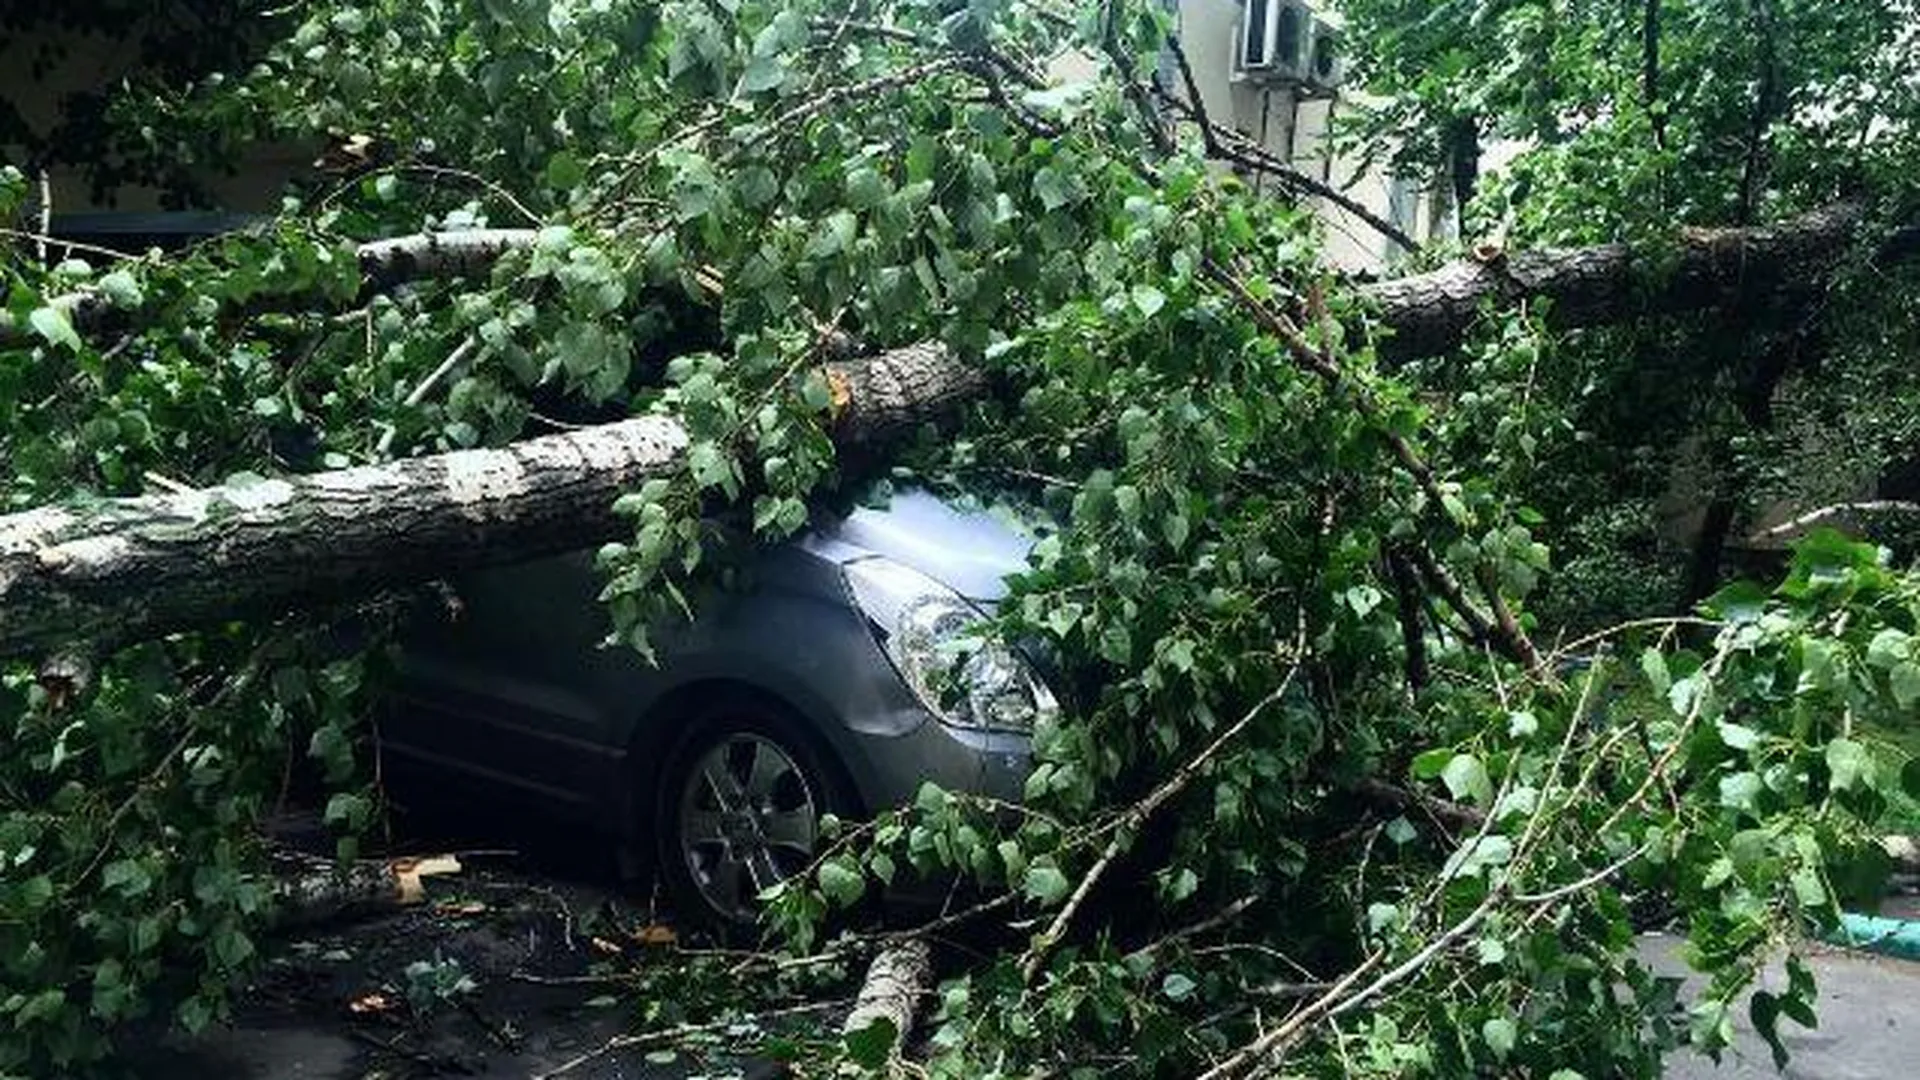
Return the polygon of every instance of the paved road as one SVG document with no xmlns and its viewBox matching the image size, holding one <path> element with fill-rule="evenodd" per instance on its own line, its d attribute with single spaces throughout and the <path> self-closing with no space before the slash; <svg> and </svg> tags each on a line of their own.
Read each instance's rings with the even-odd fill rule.
<svg viewBox="0 0 1920 1080">
<path fill-rule="evenodd" d="M 1774 1070 L 1768 1046 L 1745 1024 L 1745 1009 L 1740 1010 L 1737 1044 L 1718 1066 L 1703 1056 L 1684 1051 L 1670 1061 L 1667 1076 L 1672 1080 L 1907 1080 L 1920 1077 L 1920 964 L 1841 950 L 1820 948 L 1808 958 L 1819 984 L 1818 1029 L 1808 1030 L 1783 1020 L 1781 1027 L 1784 1042 L 1792 1056 L 1784 1072 Z M 1643 940 L 1642 952 L 1659 969 L 1681 975 L 1685 969 L 1675 954 L 1676 939 L 1652 936 Z M 1770 970 L 1766 980 L 1773 989 L 1785 988 L 1784 971 Z"/>
<path fill-rule="evenodd" d="M 627 931 L 646 923 L 613 892 L 514 870 L 499 871 L 476 865 L 453 879 L 435 879 L 436 904 L 274 942 L 259 977 L 236 1002 L 234 1022 L 191 1038 L 172 1033 L 145 1040 L 131 1037 L 125 1063 L 139 1080 L 377 1080 L 452 1075 L 489 1080 L 520 1080 L 563 1072 L 567 1080 L 677 1080 L 690 1074 L 764 1076 L 764 1068 L 715 1069 L 726 1062 L 649 1061 L 644 1047 L 605 1049 L 614 1037 L 632 1030 L 633 1015 L 603 984 L 581 978 L 596 954 L 592 938 L 617 939 L 622 949 L 643 949 Z M 407 967 L 417 961 L 454 960 L 478 985 L 470 995 L 417 1016 L 406 1005 Z"/>
<path fill-rule="evenodd" d="M 400 1029 L 345 1023 L 336 1004 L 329 1008 L 313 998 L 297 1003 L 270 993 L 256 996 L 242 1007 L 238 1025 L 194 1040 L 173 1039 L 134 1057 L 140 1080 L 349 1080 L 450 1070 L 493 1080 L 523 1080 L 559 1067 L 623 1030 L 628 1018 L 621 1009 L 581 1007 L 582 989 L 522 987 L 508 999 L 486 995 L 486 1013 L 516 1026 L 522 1038 L 512 1051 L 493 1044 L 480 1032 L 462 1030 L 464 1017 L 449 1016 L 426 1038 L 402 1039 Z M 1738 1045 L 1720 1064 L 1684 1051 L 1669 1063 L 1668 1080 L 1913 1080 L 1920 1075 L 1920 964 L 1822 948 L 1809 957 L 1820 984 L 1819 1029 L 1810 1031 L 1783 1022 L 1784 1037 L 1793 1057 L 1784 1073 L 1774 1070 L 1767 1046 L 1742 1023 Z M 690 1063 L 652 1064 L 636 1052 L 599 1056 L 565 1072 L 569 1080 L 670 1080 L 688 1075 Z M 414 948 L 391 951 L 362 927 L 350 942 L 355 953 L 379 956 L 380 965 L 347 964 L 352 985 L 377 984 L 380 975 L 368 966 L 389 967 L 403 957 L 447 947 L 447 938 L 409 934 Z M 1683 975 L 1676 939 L 1654 935 L 1643 939 L 1642 952 L 1661 970 Z M 322 999 L 349 983 L 329 979 L 330 987 L 305 986 Z M 477 945 L 495 949 L 504 942 L 495 932 L 486 932 Z M 476 945 L 456 943 L 469 959 L 476 959 Z M 1776 970 L 1768 975 L 1773 986 L 1784 986 L 1784 974 Z M 749 1066 L 746 1076 L 773 1075 Z"/>
</svg>

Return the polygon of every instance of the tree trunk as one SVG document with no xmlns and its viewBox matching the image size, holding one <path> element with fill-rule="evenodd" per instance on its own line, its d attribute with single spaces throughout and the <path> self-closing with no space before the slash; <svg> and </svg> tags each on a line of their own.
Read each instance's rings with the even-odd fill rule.
<svg viewBox="0 0 1920 1080">
<path fill-rule="evenodd" d="M 1523 299 L 1551 301 L 1549 323 L 1561 330 L 1621 322 L 1640 316 L 1762 305 L 1774 312 L 1799 306 L 1820 294 L 1835 263 L 1856 240 L 1862 212 L 1858 205 L 1840 204 L 1775 224 L 1747 229 L 1688 230 L 1677 251 L 1647 254 L 1622 243 L 1576 249 L 1528 251 L 1484 262 L 1463 259 L 1431 272 L 1364 285 L 1359 292 L 1375 302 L 1380 323 L 1394 332 L 1380 349 L 1388 359 L 1403 360 L 1441 353 L 1459 345 L 1489 299 L 1507 307 Z M 1909 226 L 1882 240 L 1878 254 L 1888 260 L 1910 256 L 1920 236 L 1920 226 Z"/>
<path fill-rule="evenodd" d="M 467 451 L 236 487 L 38 509 L 0 518 L 0 657 L 20 656 L 82 641 L 100 649 L 209 621 L 601 542 L 621 534 L 625 526 L 610 510 L 615 497 L 647 479 L 677 473 L 688 439 L 678 423 L 657 415 L 536 439 L 499 449 Z M 1624 245 L 1521 255 L 1491 264 L 1457 263 L 1431 273 L 1364 286 L 1394 336 L 1386 343 L 1389 356 L 1430 352 L 1456 345 L 1488 299 L 1551 298 L 1557 326 L 1581 326 L 1658 311 L 1704 308 L 1814 289 L 1856 232 L 1858 209 L 1843 205 L 1765 228 L 1693 235 L 1659 271 Z M 870 445 L 930 420 L 986 390 L 985 374 L 935 343 L 825 366 L 834 402 L 834 439 L 843 449 Z M 471 243 L 416 237 L 377 246 L 365 258 L 380 275 L 473 270 L 525 234 L 505 233 Z M 1883 243 L 1882 253 L 1904 257 L 1920 247 L 1920 227 L 1909 227 Z"/>
<path fill-rule="evenodd" d="M 24 655 L 83 641 L 98 649 L 234 615 L 277 610 L 314 598 L 352 593 L 540 554 L 576 549 L 612 539 L 630 527 L 611 510 L 614 499 L 647 479 L 677 474 L 689 440 L 676 420 L 651 415 L 491 449 L 461 451 L 379 465 L 189 492 L 104 501 L 84 507 L 50 506 L 0 518 L 0 657 Z M 835 401 L 833 435 L 839 446 L 866 445 L 926 422 L 984 389 L 980 371 L 937 345 L 921 345 L 827 366 Z"/>
</svg>

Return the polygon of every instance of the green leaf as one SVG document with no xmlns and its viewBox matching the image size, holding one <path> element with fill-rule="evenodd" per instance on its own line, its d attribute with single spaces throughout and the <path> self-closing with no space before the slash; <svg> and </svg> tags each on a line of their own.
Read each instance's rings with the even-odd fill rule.
<svg viewBox="0 0 1920 1080">
<path fill-rule="evenodd" d="M 827 860 L 818 871 L 818 879 L 823 893 L 835 907 L 847 908 L 857 903 L 865 891 L 866 885 L 864 875 L 844 857 Z"/>
<path fill-rule="evenodd" d="M 863 1027 L 846 1033 L 842 1038 L 848 1059 L 857 1066 L 874 1071 L 886 1065 L 900 1034 L 891 1020 L 881 1017 Z"/>
<path fill-rule="evenodd" d="M 1902 710 L 1912 710 L 1916 704 L 1920 702 L 1920 664 L 1912 661 L 1904 661 L 1894 667 L 1889 676 L 1890 686 L 1897 705 Z"/>
<path fill-rule="evenodd" d="M 1790 883 L 1798 900 L 1802 905 L 1810 908 L 1823 906 L 1827 900 L 1827 891 L 1816 869 L 1809 866 L 1802 866 L 1791 875 Z"/>
<path fill-rule="evenodd" d="M 1047 614 L 1046 623 L 1055 636 L 1063 640 L 1067 638 L 1084 617 L 1084 609 L 1080 604 L 1073 602 L 1063 602 L 1056 606 Z"/>
<path fill-rule="evenodd" d="M 1650 647 L 1643 651 L 1640 658 L 1641 669 L 1654 693 L 1661 695 L 1667 694 L 1672 681 L 1664 656 L 1656 649 Z"/>
<path fill-rule="evenodd" d="M 1732 623 L 1745 623 L 1755 621 L 1763 614 L 1770 595 L 1767 590 L 1751 582 L 1739 581 L 1724 587 L 1703 602 L 1702 607 L 1707 613 Z"/>
<path fill-rule="evenodd" d="M 1494 793 L 1493 784 L 1484 763 L 1475 755 L 1462 753 L 1455 755 L 1448 761 L 1441 774 L 1441 778 L 1451 795 L 1456 799 L 1467 799 L 1483 807 L 1490 803 Z"/>
<path fill-rule="evenodd" d="M 138 282 L 131 274 L 124 270 L 113 270 L 102 277 L 97 284 L 100 292 L 108 298 L 115 307 L 125 310 L 140 307 L 144 301 L 144 295 Z"/>
<path fill-rule="evenodd" d="M 1456 755 L 1456 751 L 1448 746 L 1426 751 L 1415 757 L 1410 766 L 1410 773 L 1414 778 L 1422 780 L 1431 780 L 1439 777 Z"/>
<path fill-rule="evenodd" d="M 1054 165 L 1048 165 L 1035 172 L 1032 188 L 1035 196 L 1039 198 L 1046 210 L 1053 211 L 1078 201 L 1083 197 L 1083 193 L 1071 174 Z"/>
<path fill-rule="evenodd" d="M 151 876 L 143 864 L 133 859 L 121 859 L 108 864 L 102 870 L 102 884 L 105 888 L 117 890 L 129 898 L 140 896 L 150 888 Z"/>
<path fill-rule="evenodd" d="M 1193 670 L 1196 645 L 1191 639 L 1179 638 L 1172 640 L 1165 650 L 1165 656 L 1168 662 L 1179 671 L 1183 673 Z"/>
<path fill-rule="evenodd" d="M 1166 295 L 1154 286 L 1142 283 L 1132 287 L 1130 294 L 1132 304 L 1143 316 L 1150 319 L 1166 305 Z"/>
<path fill-rule="evenodd" d="M 1482 1035 L 1497 1059 L 1504 1061 L 1513 1049 L 1517 1041 L 1518 1029 L 1514 1021 L 1503 1016 L 1487 1020 L 1482 1026 Z"/>
<path fill-rule="evenodd" d="M 1720 803 L 1729 808 L 1740 810 L 1752 810 L 1756 799 L 1762 788 L 1761 777 L 1750 771 L 1742 771 L 1721 778 L 1718 785 Z"/>
<path fill-rule="evenodd" d="M 1831 787 L 1837 791 L 1843 791 L 1871 783 L 1873 764 L 1871 755 L 1866 746 L 1845 737 L 1832 740 L 1826 747 L 1826 761 L 1831 774 Z"/>
<path fill-rule="evenodd" d="M 1496 834 L 1474 838 L 1452 854 L 1442 872 L 1444 877 L 1476 877 L 1489 868 L 1505 865 L 1511 861 L 1513 853 L 1513 842 L 1508 836 Z"/>
<path fill-rule="evenodd" d="M 789 75 L 787 65 L 777 56 L 757 56 L 750 61 L 740 81 L 740 90 L 751 95 L 776 90 L 785 83 Z"/>
<path fill-rule="evenodd" d="M 723 486 L 731 486 L 732 474 L 731 463 L 715 443 L 708 439 L 693 443 L 688 452 L 688 466 L 695 481 L 703 490 Z"/>
<path fill-rule="evenodd" d="M 1187 975 L 1177 972 L 1171 972 L 1164 978 L 1161 988 L 1162 992 L 1169 1000 L 1177 1002 L 1188 999 L 1197 987 L 1197 983 Z"/>
<path fill-rule="evenodd" d="M 82 351 L 84 346 L 74 329 L 66 313 L 54 307 L 41 307 L 33 310 L 28 316 L 29 326 L 48 343 L 64 347 L 76 353 Z"/>
<path fill-rule="evenodd" d="M 1169 546 L 1177 552 L 1184 548 L 1190 533 L 1190 522 L 1186 515 L 1177 511 L 1168 515 L 1162 522 L 1164 536 Z"/>
<path fill-rule="evenodd" d="M 1776 1069 L 1784 1069 L 1789 1059 L 1789 1055 L 1778 1034 L 1778 1019 L 1781 1011 L 1779 999 L 1773 994 L 1763 990 L 1755 990 L 1749 1002 L 1749 1017 L 1754 1029 L 1769 1046 Z"/>
<path fill-rule="evenodd" d="M 1890 670 L 1912 658 L 1911 636 L 1896 628 L 1886 628 L 1877 632 L 1869 644 L 1866 657 L 1867 664 L 1885 670 Z"/>
<path fill-rule="evenodd" d="M 1048 859 L 1044 857 L 1028 866 L 1023 881 L 1023 890 L 1026 895 L 1044 906 L 1053 906 L 1064 900 L 1070 891 L 1071 886 L 1065 875 Z"/>
<path fill-rule="evenodd" d="M 878 205 L 891 194 L 888 185 L 877 169 L 869 165 L 862 165 L 848 173 L 845 183 L 846 197 L 848 204 L 857 209 L 866 210 Z"/>
<path fill-rule="evenodd" d="M 558 191 L 568 191 L 578 186 L 584 178 L 584 168 L 575 156 L 567 150 L 561 150 L 548 159 L 544 172 L 544 178 L 548 187 Z"/>
</svg>

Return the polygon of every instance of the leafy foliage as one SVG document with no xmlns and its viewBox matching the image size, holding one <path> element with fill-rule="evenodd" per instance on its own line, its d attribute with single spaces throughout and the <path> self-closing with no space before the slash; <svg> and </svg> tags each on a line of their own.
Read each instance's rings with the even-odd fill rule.
<svg viewBox="0 0 1920 1080">
<path fill-rule="evenodd" d="M 1719 1048 L 1763 958 L 1875 888 L 1874 830 L 1919 773 L 1876 733 L 1910 723 L 1920 686 L 1920 584 L 1872 547 L 1822 533 L 1803 543 L 1777 591 L 1722 590 L 1699 617 L 1653 619 L 1542 647 L 1616 598 L 1610 569 L 1541 604 L 1572 515 L 1605 501 L 1626 521 L 1662 470 L 1636 457 L 1654 437 L 1609 410 L 1684 427 L 1702 418 L 1685 404 L 1632 397 L 1698 328 L 1650 324 L 1556 342 L 1531 309 L 1490 316 L 1462 353 L 1384 373 L 1368 311 L 1318 262 L 1315 219 L 1213 170 L 1194 131 L 1164 128 L 1146 87 L 1168 25 L 1159 4 L 554 2 L 531 0 L 370 0 L 319 5 L 252 70 L 123 103 L 153 130 L 364 134 L 387 156 L 344 183 L 296 195 L 275 225 L 169 257 L 44 267 L 10 254 L 0 422 L 10 508 L 135 492 L 166 477 L 190 483 L 503 441 L 559 423 L 659 411 L 688 430 L 687 470 L 622 498 L 634 532 L 602 552 L 613 633 L 638 649 L 711 573 L 727 516 L 769 540 L 799 529 L 810 505 L 874 479 L 1023 502 L 1055 522 L 995 629 L 1054 645 L 1070 710 L 1034 734 L 1035 767 L 1020 809 L 938 790 L 855 828 L 773 900 L 773 919 L 797 950 L 853 948 L 824 927 L 878 883 L 961 876 L 982 910 L 1033 927 L 943 985 L 929 1071 L 940 1076 L 1250 1074 L 1280 1054 L 1296 1073 L 1648 1075 L 1681 1039 Z M 361 667 L 302 654 L 277 630 L 196 633 L 103 659 L 95 688 L 58 701 L 25 666 L 8 669 L 0 819 L 3 1068 L 94 1058 L 114 1022 L 166 1001 L 189 1028 L 212 1017 L 268 906 L 251 825 L 302 739 L 333 768 L 349 760 Z M 1404 137 L 1403 166 L 1458 164 L 1460 123 L 1538 142 L 1471 213 L 1510 216 L 1526 240 L 1650 239 L 1680 216 L 1719 223 L 1755 174 L 1721 155 L 1748 88 L 1701 77 L 1643 102 L 1613 5 L 1550 20 L 1543 5 L 1403 7 L 1350 4 L 1389 103 L 1375 131 Z M 837 458 L 825 358 L 939 338 L 1007 388 L 874 462 Z M 1852 193 L 1895 222 L 1912 197 L 1876 124 L 1906 131 L 1913 112 L 1899 101 L 1824 114 L 1772 110 L 1765 191 L 1748 216 Z M 506 224 L 539 230 L 485 274 L 374 295 L 351 246 L 395 232 Z M 1900 0 L 1794 6 L 1792 26 L 1827 35 L 1812 9 L 1848 8 L 1828 51 L 1793 59 L 1790 101 L 1898 61 Z M 1636 912 L 1664 900 L 1680 911 L 1710 991 L 1677 1020 L 1675 989 L 1633 959 Z M 1676 12 L 1670 65 L 1698 73 L 1755 57 L 1716 22 Z M 1840 293 L 1860 313 L 1846 358 L 1912 338 L 1912 306 Z M 1760 1029 L 1811 1019 L 1812 980 L 1796 965 L 1786 993 L 1750 999 Z M 91 287 L 124 317 L 84 334 L 50 297 Z M 1067 48 L 1086 59 L 1091 78 L 1055 86 L 1040 73 Z M 1748 356 L 1743 344 L 1696 360 L 1709 387 Z M 363 825 L 372 803 L 349 790 L 331 817 Z M 1636 462 L 1639 491 L 1594 495 Z M 27 185 L 16 170 L 0 211 L 19 207 Z"/>
</svg>

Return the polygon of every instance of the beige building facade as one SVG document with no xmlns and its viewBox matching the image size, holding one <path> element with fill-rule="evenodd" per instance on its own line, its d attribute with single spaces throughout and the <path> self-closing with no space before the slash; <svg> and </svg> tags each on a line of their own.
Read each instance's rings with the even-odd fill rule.
<svg viewBox="0 0 1920 1080">
<path fill-rule="evenodd" d="M 1340 18 L 1326 0 L 1168 0 L 1185 53 L 1211 122 L 1231 126 L 1298 171 L 1326 183 L 1419 241 L 1450 235 L 1457 216 L 1444 193 L 1429 191 L 1380 171 L 1363 172 L 1354 157 L 1336 152 L 1328 135 L 1340 112 L 1361 104 L 1345 83 Z M 1327 227 L 1328 256 L 1342 269 L 1383 270 L 1403 256 L 1400 248 L 1371 226 L 1341 208 L 1323 202 L 1316 207 Z"/>
</svg>

